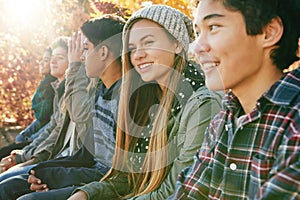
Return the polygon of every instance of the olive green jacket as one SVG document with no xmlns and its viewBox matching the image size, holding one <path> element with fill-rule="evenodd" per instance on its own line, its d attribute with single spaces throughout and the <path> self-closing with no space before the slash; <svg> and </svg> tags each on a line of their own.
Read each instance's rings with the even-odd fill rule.
<svg viewBox="0 0 300 200">
<path fill-rule="evenodd" d="M 140 200 L 144 199 L 159 200 L 165 199 L 169 196 L 174 193 L 177 176 L 181 170 L 193 164 L 193 156 L 200 147 L 203 140 L 204 133 L 207 127 L 214 116 L 214 115 L 218 113 L 221 107 L 221 103 L 222 93 L 217 93 L 209 91 L 204 85 L 198 89 L 189 99 L 184 108 L 179 111 L 169 122 L 172 126 L 169 136 L 169 143 L 171 147 L 172 156 L 176 156 L 169 173 L 162 183 L 159 188 L 154 191 L 142 196 L 131 198 L 133 199 Z M 120 174 L 112 181 L 107 180 L 103 182 L 93 182 L 78 189 L 85 191 L 88 195 L 88 199 L 114 199 L 118 197 L 115 190 L 117 190 L 118 194 L 122 196 L 130 193 L 132 186 L 128 185 L 127 177 Z"/>
</svg>

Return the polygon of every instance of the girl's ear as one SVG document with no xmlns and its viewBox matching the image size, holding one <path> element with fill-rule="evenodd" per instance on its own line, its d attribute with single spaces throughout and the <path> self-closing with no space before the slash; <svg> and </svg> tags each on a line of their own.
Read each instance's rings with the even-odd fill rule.
<svg viewBox="0 0 300 200">
<path fill-rule="evenodd" d="M 283 34 L 283 28 L 284 30 L 281 19 L 279 17 L 275 17 L 277 18 L 272 19 L 266 26 L 263 30 L 264 37 L 263 41 L 264 45 L 264 47 L 270 47 L 275 45 L 281 38 Z"/>
<path fill-rule="evenodd" d="M 181 52 L 183 49 L 183 47 L 181 43 L 177 42 L 176 41 L 175 53 L 177 54 L 181 53 Z"/>
</svg>

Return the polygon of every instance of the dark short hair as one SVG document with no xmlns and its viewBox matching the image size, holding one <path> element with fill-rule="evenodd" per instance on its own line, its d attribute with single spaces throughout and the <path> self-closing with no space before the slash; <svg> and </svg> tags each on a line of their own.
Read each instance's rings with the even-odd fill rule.
<svg viewBox="0 0 300 200">
<path fill-rule="evenodd" d="M 122 34 L 123 28 L 125 24 L 125 20 L 121 17 L 115 15 L 109 14 L 108 14 L 101 16 L 102 17 L 92 19 L 84 23 L 81 27 L 82 32 L 87 38 L 94 46 L 98 46 L 100 44 L 105 44 L 115 55 L 119 57 L 121 55 L 122 47 Z"/>
<path fill-rule="evenodd" d="M 300 36 L 300 0 L 218 0 L 223 2 L 224 5 L 227 9 L 240 12 L 243 15 L 246 26 L 246 30 L 248 35 L 254 35 L 261 34 L 265 26 L 273 19 L 278 17 L 281 19 L 284 30 L 283 35 L 279 42 L 275 45 L 278 46 L 272 51 L 270 56 L 274 63 L 278 68 L 282 70 L 287 68 L 295 61 L 299 59 L 297 57 L 298 39 Z M 196 4 L 198 4 L 200 0 L 196 0 Z"/>
</svg>

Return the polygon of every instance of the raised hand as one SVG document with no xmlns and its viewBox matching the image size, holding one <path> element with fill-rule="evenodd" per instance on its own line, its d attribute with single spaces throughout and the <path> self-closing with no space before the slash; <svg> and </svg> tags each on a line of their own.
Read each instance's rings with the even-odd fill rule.
<svg viewBox="0 0 300 200">
<path fill-rule="evenodd" d="M 69 63 L 76 62 L 80 62 L 84 61 L 84 54 L 83 56 L 84 50 L 84 38 L 81 32 L 74 32 L 70 40 L 69 39 L 68 50 L 68 55 Z"/>
</svg>

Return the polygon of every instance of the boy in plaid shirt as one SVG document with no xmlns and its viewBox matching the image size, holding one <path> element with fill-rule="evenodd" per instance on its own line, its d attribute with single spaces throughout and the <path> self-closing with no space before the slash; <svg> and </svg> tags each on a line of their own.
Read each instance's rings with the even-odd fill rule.
<svg viewBox="0 0 300 200">
<path fill-rule="evenodd" d="M 213 90 L 226 90 L 227 94 L 223 101 L 222 109 L 209 126 L 201 149 L 195 154 L 193 166 L 181 172 L 179 176 L 175 193 L 172 199 L 286 199 L 300 199 L 300 67 L 288 73 L 282 72 L 297 59 L 297 43 L 300 32 L 300 0 L 241 0 L 237 1 L 229 0 L 202 0 L 198 3 L 194 26 L 198 36 L 195 42 L 195 56 L 205 73 L 207 86 Z"/>
</svg>

